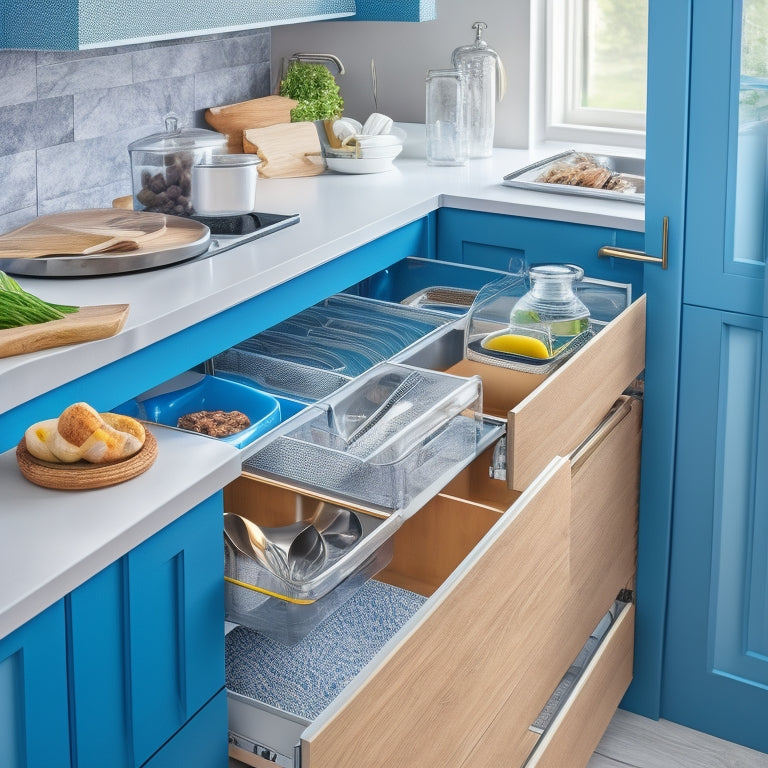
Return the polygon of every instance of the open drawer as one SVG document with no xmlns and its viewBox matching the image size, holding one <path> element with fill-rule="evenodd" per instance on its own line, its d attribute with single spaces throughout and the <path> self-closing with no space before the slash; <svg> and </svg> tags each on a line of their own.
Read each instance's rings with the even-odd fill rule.
<svg viewBox="0 0 768 768">
<path fill-rule="evenodd" d="M 460 376 L 480 375 L 483 385 L 483 413 L 507 419 L 506 469 L 509 488 L 523 491 L 556 455 L 566 456 L 590 435 L 615 401 L 645 369 L 645 332 L 646 298 L 641 296 L 550 375 L 523 372 L 463 358 L 463 329 L 455 327 L 394 359 L 411 365 L 434 368 Z"/>
<path fill-rule="evenodd" d="M 229 648 L 250 631 L 240 626 L 228 634 L 227 675 L 231 739 L 239 759 L 255 749 L 281 765 L 308 768 L 358 768 L 362 760 L 366 766 L 522 766 L 538 745 L 556 741 L 552 728 L 541 737 L 529 728 L 619 592 L 634 582 L 641 408 L 638 400 L 624 397 L 577 451 L 553 459 L 522 493 L 488 477 L 489 449 L 395 532 L 392 562 L 376 576 L 376 583 L 415 596 L 409 618 L 386 639 L 380 627 L 352 626 L 347 646 L 332 646 L 336 658 L 354 657 L 361 646 L 375 639 L 380 645 L 312 716 L 297 714 L 284 705 L 260 701 L 247 686 L 247 672 L 263 673 L 270 664 Z M 590 680 L 611 679 L 611 648 L 620 636 L 611 632 L 590 666 Z M 614 704 L 590 713 L 590 727 L 600 736 L 613 712 Z M 311 649 L 303 647 L 293 655 L 304 666 L 295 681 L 312 671 Z M 611 701 L 616 700 L 628 683 L 625 675 L 612 685 Z M 316 655 L 321 662 L 332 648 L 320 642 Z M 283 663 L 274 666 L 281 678 L 292 676 Z M 562 718 L 582 705 L 574 701 L 561 711 Z M 621 658 L 631 666 L 631 641 Z M 315 689 L 308 679 L 302 701 Z M 582 761 L 566 760 L 571 768 L 586 764 Z M 252 757 L 252 765 L 265 765 L 263 758 Z M 575 694 L 595 687 L 576 685 Z M 571 739 L 564 724 L 561 739 Z"/>
</svg>

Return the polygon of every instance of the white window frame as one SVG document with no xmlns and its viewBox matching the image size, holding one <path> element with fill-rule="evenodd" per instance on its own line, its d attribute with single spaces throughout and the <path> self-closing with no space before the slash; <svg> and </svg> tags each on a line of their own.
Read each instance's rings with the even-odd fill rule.
<svg viewBox="0 0 768 768">
<path fill-rule="evenodd" d="M 584 58 L 583 41 L 584 0 L 546 0 L 546 86 L 544 128 L 544 140 L 572 141 L 615 144 L 620 146 L 643 147 L 645 143 L 645 112 L 588 108 L 581 107 L 581 93 Z"/>
</svg>

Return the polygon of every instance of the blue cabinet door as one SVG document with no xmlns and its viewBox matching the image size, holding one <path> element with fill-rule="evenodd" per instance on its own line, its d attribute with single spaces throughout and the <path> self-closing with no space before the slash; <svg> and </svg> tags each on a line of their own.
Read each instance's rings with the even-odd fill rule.
<svg viewBox="0 0 768 768">
<path fill-rule="evenodd" d="M 0 762 L 4 768 L 69 768 L 71 764 L 68 725 L 68 706 L 64 609 L 63 601 L 59 601 L 18 629 L 0 640 Z"/>
<path fill-rule="evenodd" d="M 98 573 L 67 596 L 68 642 L 71 662 L 72 736 L 73 768 L 102 768 L 106 754 L 112 768 L 133 768 L 136 764 L 133 747 L 128 676 L 130 650 L 128 632 L 129 615 L 126 600 L 128 590 L 126 561 L 124 557 Z"/>
<path fill-rule="evenodd" d="M 643 268 L 643 290 L 647 297 L 646 359 L 636 593 L 636 635 L 633 680 L 621 706 L 648 717 L 657 718 L 661 710 L 661 683 L 670 551 L 679 368 L 687 160 L 690 17 L 692 3 L 649 0 L 648 81 L 646 125 L 646 169 L 645 252 L 660 257 L 663 249 L 663 218 L 669 221 L 667 270 L 654 263 Z"/>
<path fill-rule="evenodd" d="M 107 754 L 111 768 L 138 768 L 178 732 L 224 686 L 222 496 L 217 494 L 185 514 L 134 550 L 84 583 L 66 598 L 71 666 L 73 768 L 102 768 Z M 226 714 L 217 722 L 222 736 L 226 735 Z M 198 722 L 209 722 L 212 714 Z"/>
<path fill-rule="evenodd" d="M 768 433 L 765 413 L 767 380 L 764 260 L 765 159 L 754 161 L 759 126 L 743 122 L 764 102 L 762 83 L 744 79 L 749 57 L 742 58 L 742 39 L 766 34 L 766 21 L 758 15 L 742 26 L 742 12 L 759 10 L 759 4 L 730 0 L 714 3 L 652 3 L 650 62 L 662 39 L 681 61 L 679 67 L 649 74 L 649 112 L 655 104 L 664 129 L 648 137 L 648 159 L 657 164 L 663 158 L 670 166 L 669 181 L 683 180 L 681 217 L 670 218 L 670 232 L 683 237 L 684 280 L 681 329 L 667 329 L 679 353 L 678 410 L 668 412 L 669 435 L 677 422 L 669 578 L 664 647 L 660 713 L 663 717 L 768 752 L 765 714 L 768 710 L 766 504 L 764 470 Z M 664 550 L 643 538 L 644 524 L 662 537 L 665 506 L 646 507 L 647 491 L 654 495 L 655 477 L 641 487 L 640 562 L 664 571 Z M 689 17 L 674 36 L 668 35 L 670 16 Z M 680 72 L 690 89 L 670 88 L 670 72 Z M 653 204 L 665 191 L 649 189 L 645 199 Z M 644 444 L 658 445 L 644 429 Z M 649 293 L 649 344 L 653 312 Z M 643 569 L 638 570 L 638 584 L 643 584 Z M 672 442 L 661 442 L 665 455 Z M 638 586 L 638 609 L 644 598 Z M 652 408 L 646 397 L 645 412 Z"/>
<path fill-rule="evenodd" d="M 768 315 L 768 298 L 765 292 L 766 245 L 766 207 L 768 196 L 768 90 L 764 55 L 751 54 L 768 32 L 758 3 L 739 0 L 721 0 L 715 3 L 699 3 L 694 7 L 691 65 L 689 169 L 685 278 L 685 303 L 763 316 Z M 751 14 L 742 26 L 742 9 Z"/>
<path fill-rule="evenodd" d="M 131 716 L 136 764 L 140 765 L 189 720 L 213 695 L 224 687 L 224 622 L 222 500 L 220 492 L 196 507 L 127 555 L 128 579 Z M 220 725 L 224 732 L 227 723 L 224 719 Z"/>
<path fill-rule="evenodd" d="M 768 472 L 768 331 L 767 319 L 690 306 L 684 307 L 682 367 L 673 542 L 662 716 L 768 753 Z"/>
</svg>

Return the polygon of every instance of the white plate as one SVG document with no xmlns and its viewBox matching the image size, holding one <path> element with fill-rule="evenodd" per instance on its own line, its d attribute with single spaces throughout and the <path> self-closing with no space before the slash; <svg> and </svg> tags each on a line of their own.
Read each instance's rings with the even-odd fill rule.
<svg viewBox="0 0 768 768">
<path fill-rule="evenodd" d="M 326 157 L 326 162 L 328 169 L 341 173 L 354 174 L 365 174 L 378 173 L 393 170 L 393 157 L 377 158 L 348 158 Z"/>
</svg>

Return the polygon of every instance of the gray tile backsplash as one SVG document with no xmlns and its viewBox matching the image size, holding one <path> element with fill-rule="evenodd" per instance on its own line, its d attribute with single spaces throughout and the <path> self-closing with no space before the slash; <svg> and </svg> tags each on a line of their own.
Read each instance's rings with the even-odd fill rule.
<svg viewBox="0 0 768 768">
<path fill-rule="evenodd" d="M 256 30 L 222 35 L 77 52 L 0 51 L 0 232 L 10 231 L 39 215 L 78 208 L 109 207 L 114 198 L 131 193 L 128 144 L 135 139 L 164 130 L 163 118 L 170 110 L 179 114 L 185 127 L 208 127 L 202 115 L 206 108 L 270 94 L 270 30 Z"/>
</svg>

